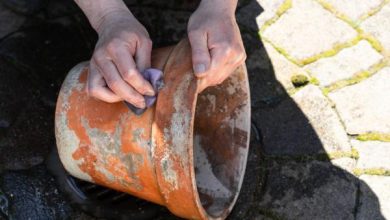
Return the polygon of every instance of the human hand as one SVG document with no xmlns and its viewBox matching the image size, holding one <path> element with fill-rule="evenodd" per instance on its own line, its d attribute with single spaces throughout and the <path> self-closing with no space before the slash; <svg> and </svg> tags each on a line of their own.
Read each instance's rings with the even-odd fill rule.
<svg viewBox="0 0 390 220">
<path fill-rule="evenodd" d="M 96 29 L 99 37 L 91 60 L 87 84 L 87 91 L 89 95 L 98 99 L 111 103 L 124 100 L 134 105 L 139 108 L 145 108 L 145 101 L 143 95 L 154 96 L 155 92 L 149 82 L 143 78 L 140 72 L 150 67 L 151 57 L 152 43 L 146 30 L 129 11 L 114 11 L 111 13 L 106 14 Z"/>
<path fill-rule="evenodd" d="M 217 85 L 221 83 L 240 65 L 245 61 L 246 55 L 238 26 L 236 22 L 234 12 L 236 7 L 237 1 L 233 0 L 203 0 L 198 8 L 190 18 L 188 25 L 188 35 L 192 50 L 192 56 L 193 68 L 196 76 L 200 79 L 199 84 L 199 92 L 203 91 L 206 87 Z"/>
</svg>

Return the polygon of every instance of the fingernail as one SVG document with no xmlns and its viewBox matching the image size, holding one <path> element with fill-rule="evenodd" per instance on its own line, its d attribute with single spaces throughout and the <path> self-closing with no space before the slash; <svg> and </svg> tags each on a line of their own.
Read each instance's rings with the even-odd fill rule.
<svg viewBox="0 0 390 220">
<path fill-rule="evenodd" d="M 150 96 L 154 96 L 155 94 L 156 93 L 152 90 L 149 90 L 145 92 L 145 95 Z"/>
<path fill-rule="evenodd" d="M 137 107 L 143 109 L 147 106 L 146 105 L 145 101 L 141 101 L 137 103 Z"/>
<path fill-rule="evenodd" d="M 194 69 L 195 73 L 201 73 L 205 72 L 206 68 L 207 67 L 203 64 L 198 64 L 196 65 L 195 65 Z"/>
</svg>

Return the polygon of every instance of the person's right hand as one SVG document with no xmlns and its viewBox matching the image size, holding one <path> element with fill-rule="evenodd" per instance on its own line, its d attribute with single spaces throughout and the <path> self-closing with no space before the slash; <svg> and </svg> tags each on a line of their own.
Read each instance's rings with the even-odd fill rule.
<svg viewBox="0 0 390 220">
<path fill-rule="evenodd" d="M 104 18 L 97 29 L 99 38 L 97 43 L 91 60 L 87 84 L 87 93 L 91 96 L 106 102 L 112 103 L 124 100 L 140 108 L 145 108 L 145 101 L 143 95 L 153 96 L 155 93 L 150 83 L 143 78 L 140 72 L 150 67 L 151 57 L 152 43 L 146 30 L 136 19 L 130 12 L 114 12 L 104 16 Z"/>
</svg>

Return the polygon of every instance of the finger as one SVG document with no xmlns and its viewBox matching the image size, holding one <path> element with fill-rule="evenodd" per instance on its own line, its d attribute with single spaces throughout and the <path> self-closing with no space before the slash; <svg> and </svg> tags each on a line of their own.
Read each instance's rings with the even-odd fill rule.
<svg viewBox="0 0 390 220">
<path fill-rule="evenodd" d="M 199 77 L 203 77 L 206 73 L 208 70 L 210 66 L 210 53 L 208 47 L 207 40 L 207 34 L 204 32 L 193 31 L 189 33 L 189 39 L 192 51 L 192 58 L 194 73 Z"/>
<path fill-rule="evenodd" d="M 134 62 L 133 56 L 131 54 L 128 48 L 124 47 L 118 47 L 113 53 L 115 54 L 111 55 L 115 58 L 113 60 L 122 78 L 138 92 L 144 95 L 153 96 L 155 95 L 155 92 L 153 88 L 149 82 L 143 78 L 143 77 L 137 69 L 136 65 Z"/>
<path fill-rule="evenodd" d="M 118 96 L 114 93 L 107 87 L 103 77 L 96 66 L 95 62 L 91 62 L 90 65 L 87 83 L 87 91 L 90 96 L 101 100 L 109 103 L 113 103 L 117 102 L 122 101 L 122 98 Z"/>
<path fill-rule="evenodd" d="M 102 74 L 108 86 L 114 93 L 122 98 L 128 102 L 140 108 L 145 108 L 145 101 L 142 95 L 140 94 L 133 88 L 122 79 L 118 71 L 115 66 L 110 60 L 106 59 L 102 59 L 98 60 L 95 60 L 96 63 L 99 70 Z"/>
<path fill-rule="evenodd" d="M 221 47 L 217 47 L 210 50 L 211 60 L 211 62 L 210 69 L 217 70 L 221 69 L 225 67 L 226 67 L 227 64 L 228 66 L 230 49 L 229 48 Z"/>
<path fill-rule="evenodd" d="M 138 47 L 136 51 L 135 58 L 136 63 L 138 70 L 142 72 L 143 71 L 151 66 L 151 60 L 152 42 L 148 39 L 146 39 L 142 41 L 136 46 Z"/>
</svg>

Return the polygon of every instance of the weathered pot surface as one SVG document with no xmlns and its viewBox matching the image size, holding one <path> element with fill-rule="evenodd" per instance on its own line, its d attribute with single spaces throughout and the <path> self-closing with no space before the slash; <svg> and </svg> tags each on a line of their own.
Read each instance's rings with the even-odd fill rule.
<svg viewBox="0 0 390 220">
<path fill-rule="evenodd" d="M 153 50 L 152 67 L 164 70 L 164 86 L 159 93 L 156 105 L 139 116 L 131 112 L 124 103 L 109 104 L 89 97 L 85 92 L 85 84 L 88 72 L 86 62 L 78 65 L 71 70 L 64 82 L 57 101 L 56 118 L 56 135 L 58 151 L 63 165 L 70 174 L 78 178 L 131 194 L 167 207 L 175 215 L 189 219 L 224 219 L 230 212 L 238 196 L 244 174 L 249 144 L 250 126 L 250 101 L 248 80 L 245 65 L 237 68 L 233 74 L 219 86 L 208 88 L 199 95 L 197 91 L 197 80 L 192 72 L 191 50 L 188 40 L 184 39 L 177 46 Z"/>
</svg>

